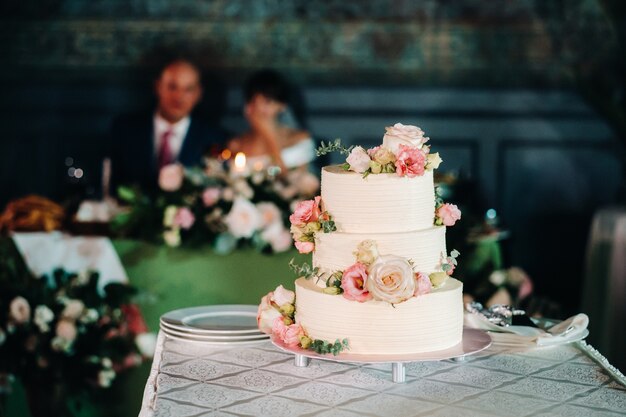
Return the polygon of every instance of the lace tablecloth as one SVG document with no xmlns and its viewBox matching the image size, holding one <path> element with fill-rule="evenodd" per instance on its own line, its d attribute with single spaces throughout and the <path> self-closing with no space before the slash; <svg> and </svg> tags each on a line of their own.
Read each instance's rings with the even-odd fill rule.
<svg viewBox="0 0 626 417">
<path fill-rule="evenodd" d="M 418 362 L 406 365 L 406 383 L 398 384 L 391 382 L 391 364 L 360 365 L 314 360 L 305 368 L 294 367 L 294 357 L 279 350 L 268 341 L 253 345 L 212 346 L 169 339 L 161 332 L 151 374 L 147 383 L 140 417 L 189 416 L 257 416 L 280 417 L 310 416 L 339 417 L 376 416 L 531 416 L 605 417 L 626 415 L 626 382 L 622 374 L 605 362 L 599 354 L 584 342 L 522 351 L 508 350 L 495 347 L 461 361 Z"/>
</svg>

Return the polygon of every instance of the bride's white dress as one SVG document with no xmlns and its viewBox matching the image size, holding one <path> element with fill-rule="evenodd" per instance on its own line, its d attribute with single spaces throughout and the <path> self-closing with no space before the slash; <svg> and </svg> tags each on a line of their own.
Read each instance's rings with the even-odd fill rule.
<svg viewBox="0 0 626 417">
<path fill-rule="evenodd" d="M 281 150 L 281 157 L 286 167 L 290 169 L 304 165 L 314 160 L 316 155 L 314 142 L 312 138 L 307 138 Z M 261 155 L 257 156 L 251 156 L 247 158 L 247 163 L 248 165 L 257 169 L 268 167 L 271 163 L 271 157 L 268 155 Z"/>
</svg>

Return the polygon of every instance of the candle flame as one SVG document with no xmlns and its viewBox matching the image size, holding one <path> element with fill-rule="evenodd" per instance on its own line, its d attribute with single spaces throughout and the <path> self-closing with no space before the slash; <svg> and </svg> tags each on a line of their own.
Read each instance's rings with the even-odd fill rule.
<svg viewBox="0 0 626 417">
<path fill-rule="evenodd" d="M 244 153 L 242 152 L 238 152 L 235 157 L 234 162 L 235 166 L 237 170 L 241 171 L 245 168 L 246 164 L 246 157 Z"/>
</svg>

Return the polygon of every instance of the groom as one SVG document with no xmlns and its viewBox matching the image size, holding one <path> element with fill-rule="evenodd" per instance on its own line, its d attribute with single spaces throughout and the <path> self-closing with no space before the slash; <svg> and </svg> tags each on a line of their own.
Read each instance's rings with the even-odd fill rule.
<svg viewBox="0 0 626 417">
<path fill-rule="evenodd" d="M 217 129 L 211 127 L 203 121 L 190 114 L 201 98 L 202 92 L 200 70 L 191 62 L 183 58 L 169 62 L 163 67 L 155 83 L 155 91 L 157 99 L 157 108 L 152 113 L 121 117 L 114 121 L 111 130 L 111 183 L 113 187 L 110 191 L 115 194 L 117 185 L 137 185 L 148 191 L 155 189 L 160 168 L 171 163 L 179 163 L 185 166 L 193 166 L 202 164 L 202 157 L 211 147 L 223 144 L 226 138 L 224 133 Z"/>
</svg>

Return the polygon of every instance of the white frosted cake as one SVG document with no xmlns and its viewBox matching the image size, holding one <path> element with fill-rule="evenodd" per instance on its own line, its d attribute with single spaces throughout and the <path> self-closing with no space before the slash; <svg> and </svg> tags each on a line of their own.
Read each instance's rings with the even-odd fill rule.
<svg viewBox="0 0 626 417">
<path fill-rule="evenodd" d="M 433 172 L 441 161 L 438 154 L 431 154 L 422 131 L 416 127 L 397 124 L 387 129 L 382 146 L 367 150 L 357 147 L 346 151 L 337 143 L 327 145 L 321 150 L 340 150 L 349 154 L 344 165 L 322 168 L 321 197 L 300 203 L 290 218 L 296 246 L 302 254 L 312 252 L 312 264 L 294 268 L 303 275 L 295 281 L 295 294 L 281 286 L 264 298 L 259 308 L 259 327 L 287 345 L 314 350 L 320 353 L 338 353 L 347 348 L 352 354 L 406 354 L 436 351 L 452 347 L 461 341 L 463 321 L 462 284 L 450 276 L 456 264 L 457 251 L 447 254 L 444 230 L 460 218 L 460 212 L 455 205 L 443 203 L 435 194 Z"/>
</svg>

